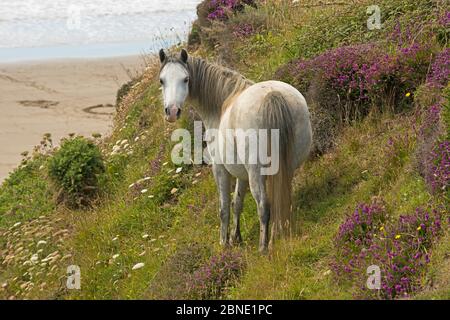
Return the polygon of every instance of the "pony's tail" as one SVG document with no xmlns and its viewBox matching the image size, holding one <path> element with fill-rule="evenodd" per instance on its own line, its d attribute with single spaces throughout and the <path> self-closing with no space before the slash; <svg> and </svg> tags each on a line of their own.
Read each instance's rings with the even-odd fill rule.
<svg viewBox="0 0 450 320">
<path fill-rule="evenodd" d="M 285 235 L 290 235 L 292 225 L 291 198 L 293 170 L 292 165 L 292 146 L 294 125 L 288 102 L 280 92 L 272 91 L 265 97 L 262 105 L 263 113 L 263 123 L 265 128 L 270 129 L 279 129 L 279 169 L 277 173 L 266 177 L 266 185 L 267 193 L 270 205 L 271 233 L 271 243 L 276 236 Z M 270 138 L 268 138 L 269 143 L 268 150 L 271 151 Z M 268 137 L 272 136 L 269 132 Z"/>
</svg>

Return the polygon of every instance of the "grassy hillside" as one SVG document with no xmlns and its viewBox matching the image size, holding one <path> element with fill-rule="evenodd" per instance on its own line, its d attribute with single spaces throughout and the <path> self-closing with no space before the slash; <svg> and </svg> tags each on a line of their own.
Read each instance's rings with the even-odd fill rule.
<svg viewBox="0 0 450 320">
<path fill-rule="evenodd" d="M 159 88 L 157 60 L 150 64 L 144 74 L 121 91 L 112 135 L 104 138 L 90 138 L 101 151 L 104 167 L 89 206 L 77 206 L 65 201 L 62 187 L 50 176 L 49 167 L 57 152 L 47 136 L 32 155 L 26 155 L 23 162 L 0 188 L 0 299 L 147 299 L 170 298 L 301 299 L 401 298 L 449 299 L 448 168 L 448 119 L 449 112 L 448 59 L 449 14 L 441 1 L 380 0 L 382 28 L 370 31 L 366 27 L 368 1 L 356 0 L 335 4 L 267 0 L 256 2 L 257 6 L 235 6 L 224 16 L 217 16 L 216 9 L 204 2 L 190 38 L 191 53 L 233 67 L 254 81 L 277 78 L 292 83 L 304 93 L 311 107 L 316 141 L 314 153 L 294 178 L 294 207 L 296 230 L 292 238 L 278 241 L 269 256 L 261 256 L 257 250 L 259 224 L 253 199 L 248 194 L 242 216 L 243 245 L 225 251 L 220 246 L 217 190 L 208 166 L 174 166 L 170 160 L 171 147 L 170 133 L 179 126 L 192 130 L 193 111 L 185 111 L 179 124 L 171 125 L 164 121 Z M 374 296 L 361 289 L 365 284 L 365 261 L 342 252 L 341 247 L 353 244 L 340 237 L 341 231 L 360 204 L 379 206 L 384 218 L 382 225 L 364 225 L 362 237 L 387 246 L 373 255 L 397 254 L 406 257 L 414 271 L 391 271 L 395 277 L 408 278 L 404 292 L 395 287 L 397 280 L 385 280 L 394 287 L 395 294 L 385 288 Z M 359 64 L 351 74 L 357 74 L 358 90 L 351 91 L 352 83 L 346 80 L 336 84 L 331 76 L 347 76 L 351 73 L 342 63 L 349 56 L 342 56 L 331 66 L 325 63 L 350 45 L 354 53 L 364 44 L 370 44 L 370 49 L 351 61 Z M 422 208 L 433 216 L 413 228 L 420 245 L 411 244 L 401 216 L 412 215 Z M 65 285 L 67 265 L 78 265 L 81 270 L 81 290 L 68 290 Z M 362 65 L 373 66 L 378 62 L 382 72 L 374 85 Z M 349 277 L 339 273 L 340 268 L 347 263 L 354 269 Z M 375 59 L 382 56 L 392 57 L 386 65 Z M 408 260 L 414 252 L 427 259 Z"/>
</svg>

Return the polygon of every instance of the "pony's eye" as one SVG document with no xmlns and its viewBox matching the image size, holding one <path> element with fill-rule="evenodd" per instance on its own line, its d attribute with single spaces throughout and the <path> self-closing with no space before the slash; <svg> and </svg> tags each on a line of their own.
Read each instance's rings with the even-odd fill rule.
<svg viewBox="0 0 450 320">
<path fill-rule="evenodd" d="M 189 77 L 187 77 L 184 79 L 184 83 L 187 83 L 189 81 Z"/>
<path fill-rule="evenodd" d="M 160 79 L 160 84 L 163 85 L 164 83 L 162 79 Z"/>
</svg>

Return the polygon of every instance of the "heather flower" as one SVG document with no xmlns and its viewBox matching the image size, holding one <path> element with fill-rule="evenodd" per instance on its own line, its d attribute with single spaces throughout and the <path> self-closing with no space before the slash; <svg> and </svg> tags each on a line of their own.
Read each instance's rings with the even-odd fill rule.
<svg viewBox="0 0 450 320">
<path fill-rule="evenodd" d="M 213 256 L 210 260 L 199 267 L 189 278 L 187 284 L 187 289 L 189 294 L 192 298 L 209 299 L 216 299 L 221 298 L 225 291 L 231 286 L 233 282 L 237 280 L 241 274 L 244 268 L 244 263 L 243 258 L 240 253 L 232 251 L 225 251 L 219 255 Z"/>
<path fill-rule="evenodd" d="M 445 191 L 449 185 L 450 179 L 450 142 L 447 140 L 437 142 L 437 143 L 432 150 L 426 159 L 427 161 L 425 165 L 425 179 L 427 183 L 431 188 L 432 192 L 436 192 Z"/>
<path fill-rule="evenodd" d="M 437 55 L 431 67 L 431 71 L 427 78 L 427 83 L 432 86 L 442 88 L 447 85 L 450 77 L 450 48 L 446 48 Z"/>
<path fill-rule="evenodd" d="M 234 26 L 233 31 L 233 35 L 234 35 L 238 38 L 245 38 L 255 33 L 255 29 L 254 28 L 251 24 L 245 23 L 243 24 L 241 24 Z"/>
<path fill-rule="evenodd" d="M 306 60 L 302 59 L 294 60 L 286 66 L 279 69 L 276 74 L 277 78 L 291 83 L 303 92 L 320 90 L 313 99 L 327 103 L 326 97 L 331 97 L 329 104 L 325 107 L 331 111 L 337 110 L 337 117 L 348 120 L 357 116 L 368 114 L 370 106 L 387 104 L 395 101 L 395 106 L 400 107 L 405 103 L 411 104 L 409 97 L 412 91 L 425 80 L 428 68 L 431 51 L 430 45 L 415 43 L 399 47 L 390 53 L 386 53 L 386 49 L 377 44 L 364 44 L 341 47 L 329 50 L 314 58 Z"/>
<path fill-rule="evenodd" d="M 417 208 L 414 214 L 400 216 L 398 221 L 389 221 L 384 207 L 373 203 L 369 205 L 363 204 L 358 206 L 357 210 L 344 221 L 340 228 L 335 240 L 336 255 L 332 267 L 339 280 L 349 280 L 356 284 L 356 295 L 365 298 L 379 298 L 392 299 L 409 296 L 420 288 L 420 276 L 426 266 L 430 261 L 433 242 L 441 235 L 441 213 L 436 210 Z M 379 291 L 369 290 L 361 284 L 365 284 L 366 270 L 369 265 L 378 265 L 382 272 L 381 287 Z M 376 225 L 379 225 L 379 220 L 384 220 L 385 237 L 373 237 L 373 231 Z M 372 208 L 372 214 L 364 214 L 362 208 Z M 354 236 L 349 237 L 348 235 L 357 235 L 357 239 L 365 241 L 356 241 Z"/>
<path fill-rule="evenodd" d="M 450 25 L 450 11 L 446 11 L 439 19 L 438 21 L 439 25 L 440 25 L 444 27 L 449 27 Z"/>
<path fill-rule="evenodd" d="M 448 140 L 444 138 L 444 130 L 442 129 L 441 116 L 442 108 L 440 104 L 436 104 L 429 107 L 425 112 L 419 132 L 418 142 L 419 146 L 417 155 L 419 172 L 421 173 L 430 189 L 434 193 L 442 192 L 447 189 L 450 179 L 450 144 Z"/>
<path fill-rule="evenodd" d="M 229 13 L 241 11 L 245 5 L 255 6 L 255 0 L 210 0 L 208 8 L 209 13 L 207 17 L 210 20 L 227 20 Z"/>
</svg>

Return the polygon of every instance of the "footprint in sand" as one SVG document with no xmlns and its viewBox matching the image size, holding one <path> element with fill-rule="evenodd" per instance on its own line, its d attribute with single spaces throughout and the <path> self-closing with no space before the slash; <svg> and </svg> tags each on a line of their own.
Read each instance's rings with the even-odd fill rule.
<svg viewBox="0 0 450 320">
<path fill-rule="evenodd" d="M 36 107 L 40 108 L 47 109 L 50 107 L 58 105 L 59 103 L 58 101 L 40 100 L 22 100 L 17 102 L 20 104 L 26 107 Z"/>
<path fill-rule="evenodd" d="M 114 106 L 111 104 L 101 104 L 97 105 L 84 108 L 83 111 L 90 114 L 99 115 L 112 115 L 114 111 Z"/>
</svg>

